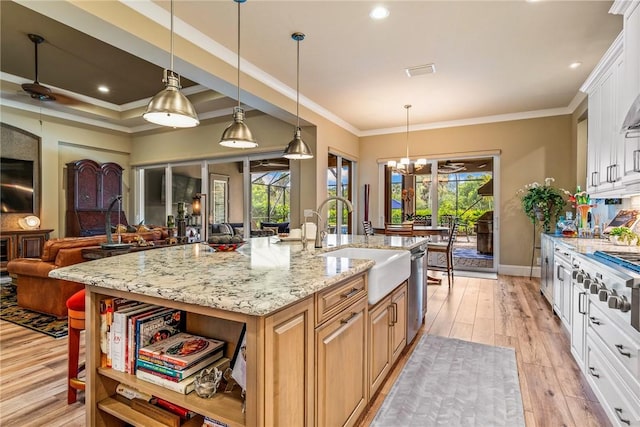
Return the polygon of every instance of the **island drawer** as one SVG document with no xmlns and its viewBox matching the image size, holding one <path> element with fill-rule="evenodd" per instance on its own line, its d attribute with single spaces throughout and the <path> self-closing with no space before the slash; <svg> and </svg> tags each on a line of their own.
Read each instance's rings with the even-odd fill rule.
<svg viewBox="0 0 640 427">
<path fill-rule="evenodd" d="M 331 287 L 316 294 L 316 326 L 327 320 L 340 311 L 357 300 L 367 295 L 367 289 L 365 275 L 360 275 L 339 285 Z"/>
</svg>

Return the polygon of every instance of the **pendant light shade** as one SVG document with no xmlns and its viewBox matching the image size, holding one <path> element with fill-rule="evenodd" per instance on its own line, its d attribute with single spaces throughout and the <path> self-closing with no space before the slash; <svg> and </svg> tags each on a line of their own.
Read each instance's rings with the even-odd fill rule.
<svg viewBox="0 0 640 427">
<path fill-rule="evenodd" d="M 143 116 L 145 120 L 159 125 L 182 128 L 198 126 L 199 122 L 196 111 L 191 103 L 181 91 L 180 76 L 173 71 L 174 64 L 173 57 L 173 37 L 174 33 L 173 28 L 173 1 L 171 1 L 171 42 L 170 65 L 171 69 L 164 69 L 163 81 L 166 87 L 151 99 Z"/>
<path fill-rule="evenodd" d="M 310 148 L 301 138 L 301 129 L 299 123 L 299 74 L 300 62 L 300 41 L 304 40 L 305 36 L 303 33 L 297 32 L 291 35 L 292 39 L 297 42 L 297 85 L 296 114 L 297 122 L 293 140 L 289 142 L 284 152 L 283 157 L 290 159 L 308 159 L 313 158 L 313 154 Z"/>
<path fill-rule="evenodd" d="M 258 146 L 257 142 L 255 141 L 249 128 L 244 122 L 244 111 L 240 106 L 235 106 L 233 114 L 233 122 L 227 126 L 223 133 L 219 144 L 226 147 L 239 148 L 253 148 Z"/>
<path fill-rule="evenodd" d="M 238 48 L 237 79 L 237 96 L 238 104 L 233 111 L 233 122 L 227 126 L 222 135 L 219 144 L 226 147 L 239 148 L 254 148 L 258 146 L 249 128 L 244 122 L 245 113 L 241 106 L 240 97 L 240 61 L 241 57 L 240 42 L 240 4 L 247 0 L 234 0 L 238 6 L 238 32 L 237 36 Z"/>
</svg>

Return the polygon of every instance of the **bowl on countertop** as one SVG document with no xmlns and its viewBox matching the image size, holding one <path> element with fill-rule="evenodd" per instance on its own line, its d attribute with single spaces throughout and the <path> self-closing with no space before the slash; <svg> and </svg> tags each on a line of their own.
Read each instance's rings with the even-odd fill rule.
<svg viewBox="0 0 640 427">
<path fill-rule="evenodd" d="M 208 246 L 212 248 L 214 251 L 219 252 L 229 252 L 234 251 L 239 248 L 245 244 L 244 240 L 243 242 L 218 243 L 208 243 Z"/>
</svg>

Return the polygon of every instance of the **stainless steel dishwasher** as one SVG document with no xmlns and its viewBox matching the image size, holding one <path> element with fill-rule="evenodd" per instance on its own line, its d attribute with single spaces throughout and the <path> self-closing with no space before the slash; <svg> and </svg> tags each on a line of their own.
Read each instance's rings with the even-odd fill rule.
<svg viewBox="0 0 640 427">
<path fill-rule="evenodd" d="M 426 276 L 426 252 L 424 246 L 420 246 L 411 250 L 411 273 L 408 284 L 408 296 L 407 300 L 408 310 L 407 333 L 407 344 L 411 343 L 415 337 L 419 328 L 421 327 L 424 315 L 423 310 L 423 298 L 427 297 L 423 293 Z"/>
</svg>

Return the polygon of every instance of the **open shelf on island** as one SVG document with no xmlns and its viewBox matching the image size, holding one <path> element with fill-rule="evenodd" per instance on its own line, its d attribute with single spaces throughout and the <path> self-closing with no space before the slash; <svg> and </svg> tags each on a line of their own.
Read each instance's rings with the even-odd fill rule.
<svg viewBox="0 0 640 427">
<path fill-rule="evenodd" d="M 201 398 L 194 392 L 184 395 L 154 384 L 139 379 L 134 375 L 124 373 L 108 368 L 98 368 L 98 374 L 130 386 L 140 391 L 169 401 L 175 404 L 189 409 L 201 415 L 211 417 L 227 424 L 231 427 L 245 427 L 245 417 L 242 411 L 243 400 L 240 395 L 241 391 L 239 387 L 235 387 L 231 393 L 220 392 L 208 399 Z M 145 416 L 110 397 L 99 402 L 100 409 L 110 412 L 102 406 L 109 408 L 117 407 L 116 412 L 111 415 L 116 415 L 127 422 L 131 422 L 125 419 L 122 412 L 117 404 L 143 417 Z M 146 425 L 142 424 L 131 423 L 135 425 Z"/>
</svg>

